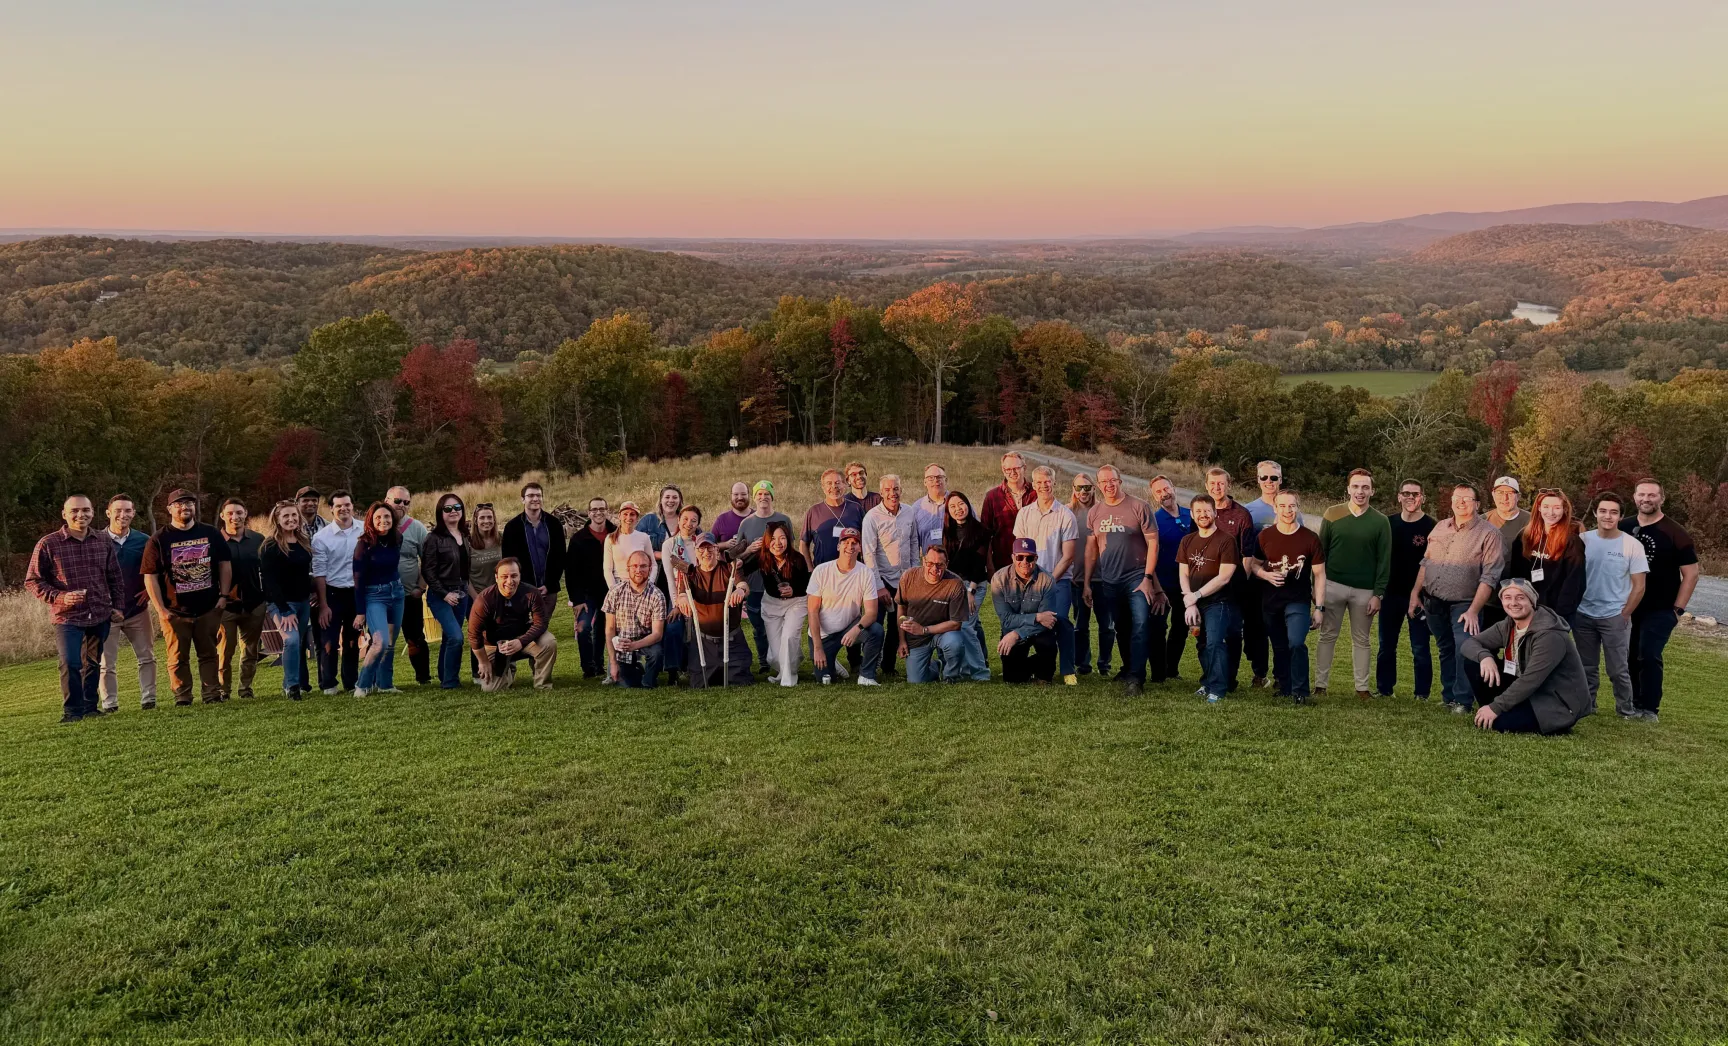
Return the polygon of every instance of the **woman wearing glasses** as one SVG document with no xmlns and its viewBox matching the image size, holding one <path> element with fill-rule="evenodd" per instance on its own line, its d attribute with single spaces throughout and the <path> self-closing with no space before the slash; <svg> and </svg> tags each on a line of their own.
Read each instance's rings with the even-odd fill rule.
<svg viewBox="0 0 1728 1046">
<path fill-rule="evenodd" d="M 422 575 L 427 591 L 427 603 L 441 631 L 438 665 L 439 684 L 446 690 L 460 686 L 460 662 L 464 646 L 463 627 L 472 606 L 470 580 L 472 567 L 465 504 L 455 493 L 445 493 L 438 499 L 433 527 L 425 540 L 421 555 Z"/>
</svg>

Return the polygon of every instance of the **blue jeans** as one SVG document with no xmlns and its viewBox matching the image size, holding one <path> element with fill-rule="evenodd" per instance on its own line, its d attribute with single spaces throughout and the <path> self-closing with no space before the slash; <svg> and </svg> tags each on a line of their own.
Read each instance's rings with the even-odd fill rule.
<svg viewBox="0 0 1728 1046">
<path fill-rule="evenodd" d="M 763 591 L 753 591 L 746 597 L 745 606 L 746 615 L 751 625 L 754 634 L 759 666 L 762 672 L 770 671 L 768 654 L 770 647 L 769 638 L 762 610 Z"/>
<path fill-rule="evenodd" d="M 875 678 L 879 669 L 884 630 L 882 623 L 877 621 L 862 631 L 858 644 L 862 658 L 858 673 L 859 678 Z M 827 667 L 817 670 L 818 677 L 824 681 L 831 681 L 836 658 L 843 647 L 842 640 L 846 630 L 823 636 L 822 645 Z"/>
<path fill-rule="evenodd" d="M 428 594 L 427 599 L 441 632 L 438 662 L 439 685 L 447 690 L 460 686 L 460 665 L 466 645 L 463 636 L 463 629 L 472 607 L 472 598 L 465 592 L 460 592 L 458 604 L 451 606 L 444 598 Z"/>
<path fill-rule="evenodd" d="M 1074 627 L 1070 614 L 1073 597 L 1073 587 L 1064 581 L 1059 580 L 1050 588 L 1050 609 L 1057 616 L 1055 631 L 1058 643 L 1059 661 L 1059 675 L 1066 676 L 1075 672 L 1075 648 Z"/>
<path fill-rule="evenodd" d="M 360 668 L 357 687 L 368 690 L 393 688 L 394 644 L 401 623 L 405 592 L 399 581 L 386 584 L 367 586 L 361 593 L 362 610 L 370 638 L 365 658 Z"/>
<path fill-rule="evenodd" d="M 1226 595 L 1202 610 L 1204 647 L 1201 651 L 1202 676 L 1201 687 L 1207 694 L 1222 696 L 1227 692 L 1229 681 L 1229 648 L 1232 637 L 1236 637 L 1239 645 L 1241 630 L 1237 604 Z"/>
<path fill-rule="evenodd" d="M 1397 652 L 1399 635 L 1405 624 L 1409 626 L 1408 634 L 1414 672 L 1414 695 L 1420 699 L 1428 699 L 1432 686 L 1433 668 L 1431 655 L 1429 622 L 1426 618 L 1418 619 L 1408 617 L 1408 594 L 1389 593 L 1383 599 L 1382 612 L 1378 615 L 1379 649 L 1377 653 L 1376 676 L 1377 691 L 1382 696 L 1391 696 L 1397 681 Z"/>
<path fill-rule="evenodd" d="M 629 662 L 618 662 L 618 684 L 628 688 L 655 689 L 662 664 L 664 640 L 662 642 L 633 652 L 633 660 Z"/>
<path fill-rule="evenodd" d="M 1470 601 L 1451 602 L 1424 596 L 1423 604 L 1428 614 L 1430 630 L 1435 638 L 1440 666 L 1443 699 L 1449 704 L 1458 704 L 1468 708 L 1474 701 L 1471 666 L 1464 664 L 1461 655 L 1462 644 L 1468 636 L 1459 618 L 1469 607 Z"/>
<path fill-rule="evenodd" d="M 1093 610 L 1097 618 L 1100 637 L 1100 668 L 1107 668 L 1106 637 L 1114 637 L 1114 642 L 1123 654 L 1123 668 L 1127 678 L 1142 683 L 1146 681 L 1148 631 L 1151 615 L 1148 601 L 1136 589 L 1139 583 L 1109 582 L 1095 579 L 1092 584 Z"/>
<path fill-rule="evenodd" d="M 1090 669 L 1093 665 L 1091 646 L 1092 621 L 1095 613 L 1094 608 L 1087 606 L 1082 595 L 1083 583 L 1077 575 L 1070 583 L 1076 641 L 1075 660 L 1077 669 Z M 1111 662 L 1111 652 L 1114 641 L 1114 634 L 1099 617 L 1097 628 L 1098 634 L 1097 670 L 1101 673 L 1108 674 Z"/>
<path fill-rule="evenodd" d="M 1310 670 L 1306 639 L 1312 623 L 1310 604 L 1304 601 L 1268 605 L 1263 607 L 1263 623 L 1272 648 L 1273 676 L 1280 693 L 1294 697 L 1306 698 L 1310 692 Z"/>
<path fill-rule="evenodd" d="M 296 687 L 307 689 L 311 688 L 306 656 L 306 651 L 312 640 L 310 606 L 309 602 L 288 603 L 289 616 L 296 621 L 295 629 L 280 629 L 283 640 L 282 658 L 284 691 Z M 274 615 L 275 611 L 273 607 L 270 612 Z"/>
<path fill-rule="evenodd" d="M 667 616 L 661 645 L 662 655 L 662 668 L 672 672 L 684 671 L 686 667 L 686 637 L 694 635 L 694 630 L 690 628 L 687 617 L 681 616 L 675 618 Z"/>
<path fill-rule="evenodd" d="M 941 663 L 941 678 L 943 682 L 960 682 L 963 676 L 966 642 L 964 628 L 929 636 L 930 641 L 920 646 L 909 646 L 905 661 L 907 683 L 926 683 L 936 681 L 932 669 L 932 660 L 939 652 Z"/>
<path fill-rule="evenodd" d="M 1633 616 L 1629 655 L 1629 664 L 1634 705 L 1637 710 L 1654 713 L 1658 712 L 1662 696 L 1664 672 L 1663 652 L 1672 632 L 1678 623 L 1678 615 L 1672 607 L 1656 607 L 1646 614 Z"/>
<path fill-rule="evenodd" d="M 77 717 L 96 714 L 98 708 L 102 650 L 111 627 L 109 620 L 85 626 L 65 624 L 55 624 L 63 702 L 63 715 Z"/>
<path fill-rule="evenodd" d="M 983 582 L 966 582 L 966 588 L 973 607 L 969 618 L 961 630 L 964 640 L 964 672 L 966 677 L 976 682 L 988 682 L 991 678 L 989 664 L 980 617 L 983 601 L 988 599 L 988 585 Z"/>
<path fill-rule="evenodd" d="M 601 599 L 589 599 L 580 605 L 586 607 L 575 612 L 573 628 L 581 666 L 584 678 L 595 678 L 606 671 L 605 647 L 605 615 L 599 610 Z"/>
</svg>

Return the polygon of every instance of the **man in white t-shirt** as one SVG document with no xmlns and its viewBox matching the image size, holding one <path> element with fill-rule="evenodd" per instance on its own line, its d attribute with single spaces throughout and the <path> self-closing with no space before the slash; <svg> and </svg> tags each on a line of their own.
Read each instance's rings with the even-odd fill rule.
<svg viewBox="0 0 1728 1046">
<path fill-rule="evenodd" d="M 842 647 L 860 649 L 863 656 L 858 675 L 858 685 L 875 686 L 884 632 L 878 617 L 878 591 L 881 586 L 874 570 L 858 561 L 862 543 L 859 529 L 847 527 L 841 530 L 837 559 L 821 564 L 811 574 L 807 590 L 809 632 L 811 636 L 816 674 L 824 685 L 833 682 L 835 660 Z"/>
<path fill-rule="evenodd" d="M 1644 595 L 1648 563 L 1644 545 L 1637 538 L 1618 529 L 1624 508 L 1620 496 L 1606 491 L 1596 496 L 1591 507 L 1598 528 L 1583 534 L 1586 577 L 1584 595 L 1572 622 L 1574 638 L 1583 664 L 1589 694 L 1594 701 L 1598 685 L 1598 651 L 1603 656 L 1615 696 L 1617 714 L 1624 719 L 1638 718 L 1633 698 L 1629 661 L 1632 615 Z"/>
</svg>

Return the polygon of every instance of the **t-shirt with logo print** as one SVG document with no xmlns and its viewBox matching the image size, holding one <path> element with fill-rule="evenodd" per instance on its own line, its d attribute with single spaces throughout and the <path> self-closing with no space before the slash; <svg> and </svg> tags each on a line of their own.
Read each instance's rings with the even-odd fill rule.
<svg viewBox="0 0 1728 1046">
<path fill-rule="evenodd" d="M 1223 530 L 1215 529 L 1210 535 L 1202 536 L 1198 530 L 1184 537 L 1178 551 L 1178 563 L 1188 566 L 1188 591 L 1197 592 L 1219 575 L 1223 565 L 1230 564 L 1240 569 L 1241 558 L 1238 552 L 1238 539 Z M 1231 586 L 1226 584 L 1200 600 L 1198 606 L 1203 609 L 1230 597 Z"/>
<path fill-rule="evenodd" d="M 1100 547 L 1093 571 L 1093 580 L 1115 585 L 1137 585 L 1144 578 L 1149 542 L 1157 540 L 1158 530 L 1153 520 L 1153 509 L 1147 502 L 1132 496 L 1124 496 L 1120 503 L 1112 506 L 1098 500 L 1088 512 L 1088 526 L 1099 539 Z"/>
<path fill-rule="evenodd" d="M 1682 579 L 1681 568 L 1698 562 L 1695 544 L 1683 528 L 1666 516 L 1649 525 L 1640 525 L 1636 516 L 1620 520 L 1620 529 L 1633 535 L 1644 545 L 1648 566 L 1645 593 L 1633 616 L 1640 619 L 1657 612 L 1674 613 Z"/>
<path fill-rule="evenodd" d="M 1261 530 L 1257 538 L 1265 569 L 1273 571 L 1286 570 L 1284 584 L 1280 586 L 1266 582 L 1261 585 L 1263 602 L 1266 606 L 1277 607 L 1293 603 L 1304 604 L 1313 601 L 1312 569 L 1325 563 L 1324 549 L 1317 535 L 1305 526 L 1298 525 L 1294 533 L 1284 534 L 1274 525 Z"/>
<path fill-rule="evenodd" d="M 915 621 L 924 626 L 934 626 L 949 620 L 963 626 L 970 616 L 969 598 L 964 582 L 952 572 L 944 571 L 942 578 L 934 583 L 928 582 L 923 567 L 908 570 L 901 575 L 897 598 L 900 621 Z M 908 649 L 929 645 L 933 640 L 929 634 L 916 635 L 901 631 Z"/>
<path fill-rule="evenodd" d="M 1388 592 L 1408 595 L 1414 587 L 1417 575 L 1421 568 L 1429 535 L 1436 525 L 1436 519 L 1425 513 L 1416 521 L 1405 521 L 1400 512 L 1389 515 L 1391 538 L 1391 556 Z"/>
<path fill-rule="evenodd" d="M 219 564 L 232 560 L 228 544 L 216 528 L 207 524 L 195 523 L 186 530 L 167 525 L 153 535 L 146 546 L 141 566 L 142 575 L 161 575 L 163 595 L 171 614 L 180 617 L 198 617 L 214 609 L 221 594 L 218 587 Z"/>
</svg>

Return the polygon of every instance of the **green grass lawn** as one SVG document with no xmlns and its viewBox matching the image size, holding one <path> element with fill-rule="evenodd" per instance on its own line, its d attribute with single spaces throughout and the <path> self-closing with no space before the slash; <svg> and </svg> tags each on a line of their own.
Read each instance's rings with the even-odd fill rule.
<svg viewBox="0 0 1728 1046">
<path fill-rule="evenodd" d="M 1289 387 L 1308 381 L 1317 381 L 1337 387 L 1350 386 L 1360 387 L 1377 396 L 1394 397 L 1423 389 L 1439 377 L 1439 373 L 1430 371 L 1367 370 L 1359 371 L 1299 373 L 1282 375 L 1281 383 Z"/>
<path fill-rule="evenodd" d="M 68 1042 L 1067 1041 L 1706 1041 L 1728 1034 L 1728 734 L 1720 652 L 1680 637 L 1671 648 L 1670 698 L 1658 727 L 1593 717 L 1567 738 L 1496 737 L 1407 696 L 1363 705 L 1345 696 L 1297 710 L 1255 693 L 1207 708 L 1187 681 L 1127 701 L 1093 676 L 1078 691 L 997 686 L 621 691 L 580 683 L 548 693 L 411 690 L 399 696 L 279 698 L 140 713 L 129 687 L 123 715 L 61 728 L 51 664 L 0 668 L 0 1040 Z M 567 642 L 559 675 L 580 678 Z"/>
</svg>

